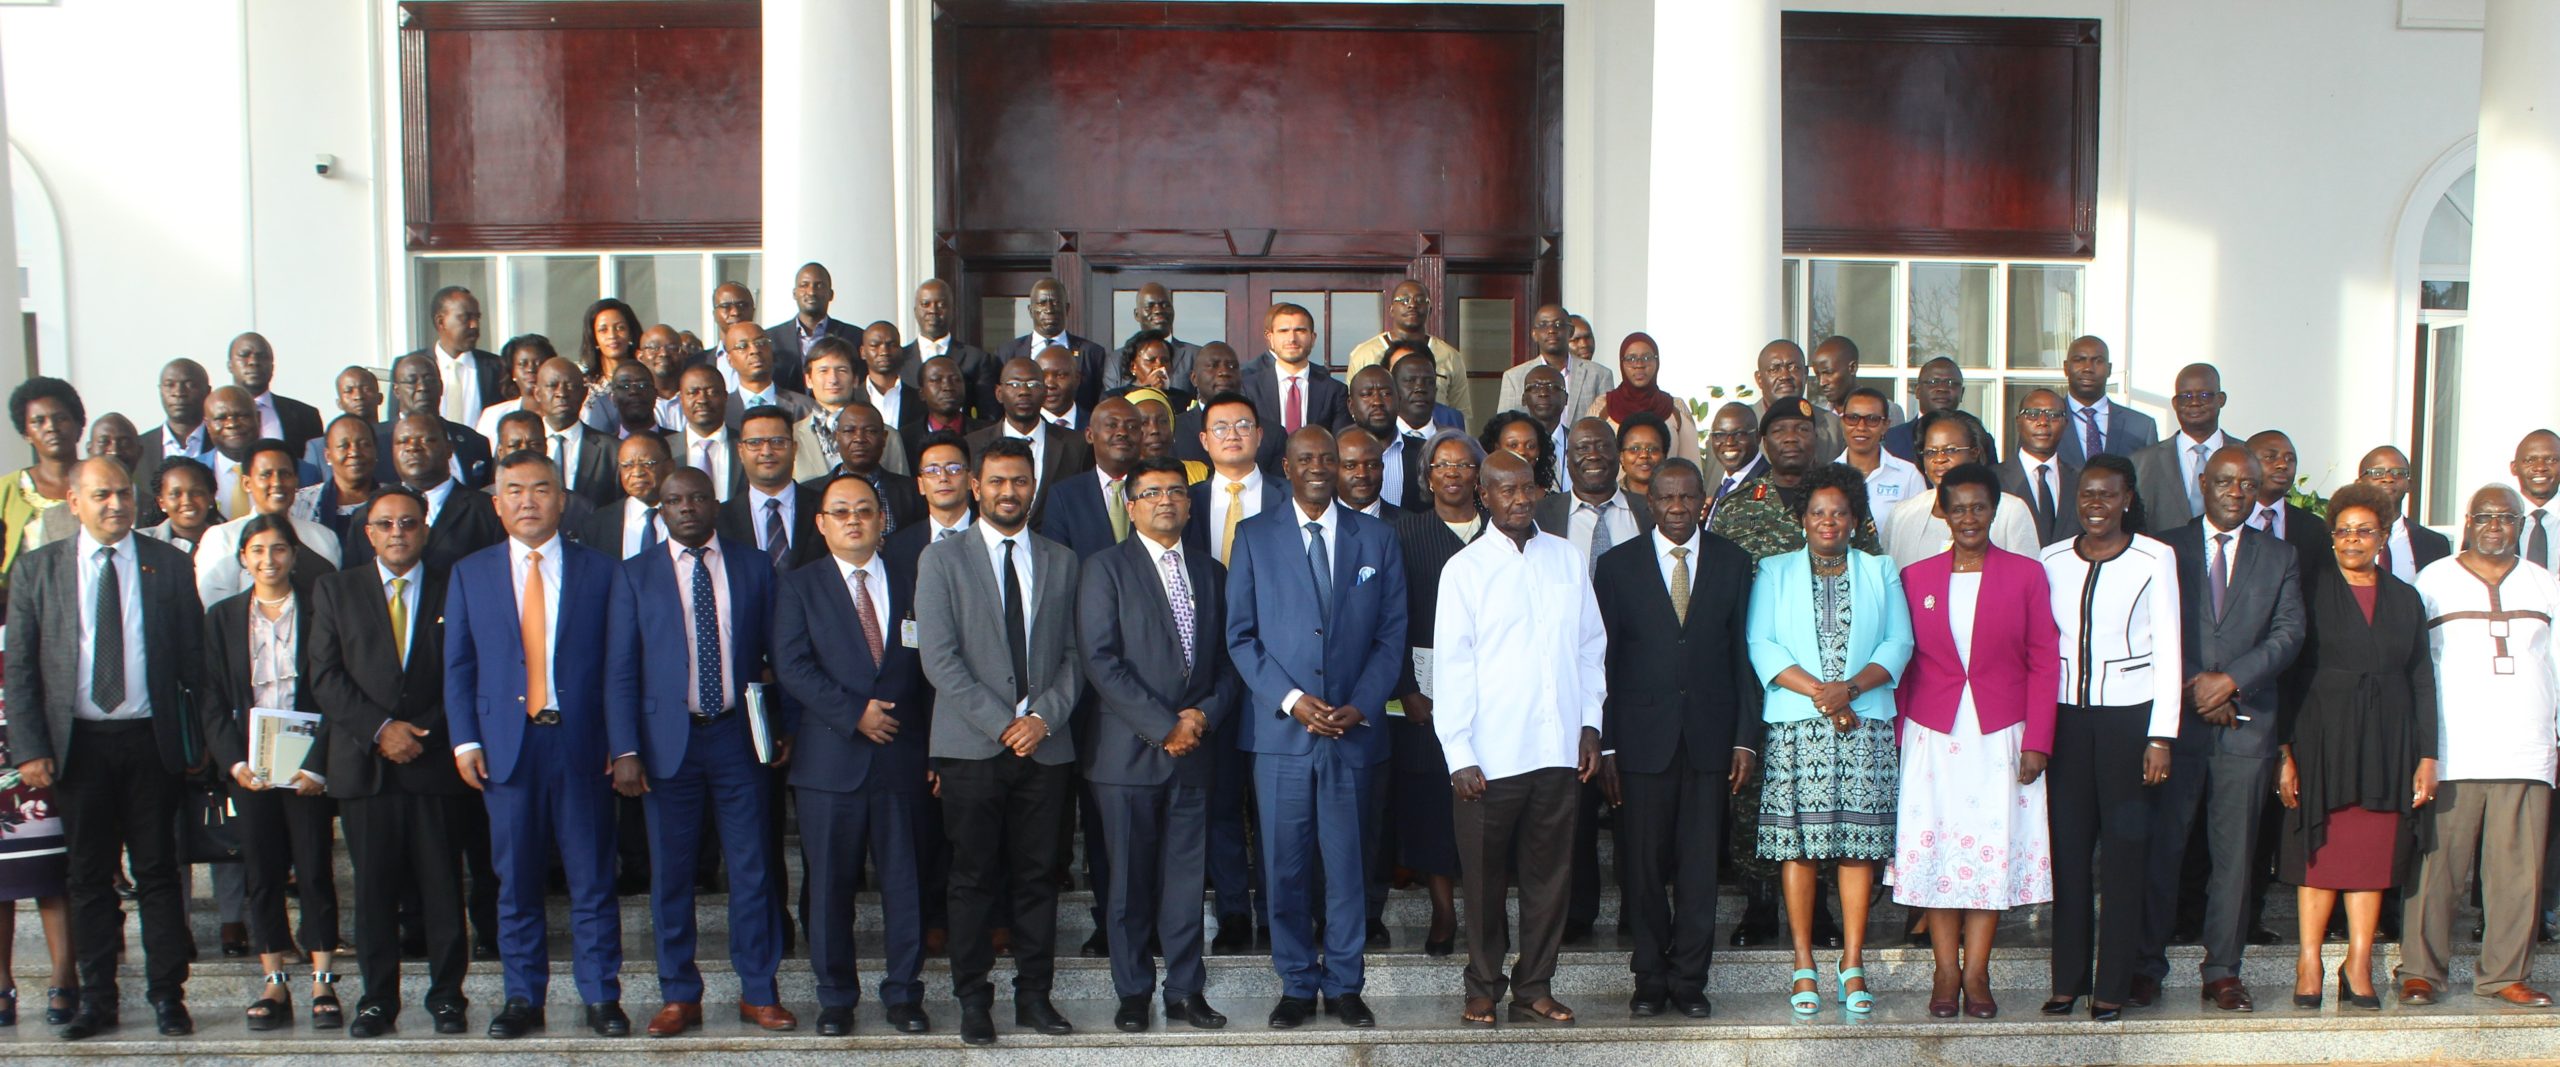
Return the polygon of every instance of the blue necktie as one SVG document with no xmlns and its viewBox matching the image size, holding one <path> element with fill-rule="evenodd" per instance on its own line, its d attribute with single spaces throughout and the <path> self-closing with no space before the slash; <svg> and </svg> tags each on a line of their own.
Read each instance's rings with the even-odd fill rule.
<svg viewBox="0 0 2560 1067">
<path fill-rule="evenodd" d="M 1307 551 L 1321 619 L 1330 622 L 1330 586 L 1332 582 L 1332 570 L 1329 564 L 1322 524 L 1313 520 L 1303 525 L 1311 537 Z"/>
<path fill-rule="evenodd" d="M 715 592 L 705 559 L 708 550 L 706 546 L 686 548 L 685 552 L 694 559 L 691 580 L 692 613 L 696 648 L 696 666 L 699 713 L 707 716 L 719 714 L 725 707 L 725 691 L 722 682 L 721 650 Z"/>
</svg>

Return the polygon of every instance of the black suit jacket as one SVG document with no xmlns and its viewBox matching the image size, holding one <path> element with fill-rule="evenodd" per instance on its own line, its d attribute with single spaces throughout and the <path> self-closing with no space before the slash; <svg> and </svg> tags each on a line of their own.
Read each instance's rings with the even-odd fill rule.
<svg viewBox="0 0 2560 1067">
<path fill-rule="evenodd" d="M 1569 492 L 1546 494 L 1534 508 L 1534 520 L 1540 530 L 1570 540 L 1569 526 L 1573 512 L 1580 500 Z M 1650 535 L 1655 525 L 1649 502 L 1643 497 L 1630 493 L 1624 495 L 1625 502 L 1636 523 L 1638 540 Z"/>
<path fill-rule="evenodd" d="M 1252 402 L 1263 434 L 1257 460 L 1268 474 L 1278 475 L 1286 436 L 1282 415 L 1284 395 L 1275 356 L 1267 351 L 1242 368 L 1240 392 Z M 1338 430 L 1348 423 L 1346 385 L 1333 377 L 1323 365 L 1310 361 L 1303 407 L 1304 425 Z"/>
<path fill-rule="evenodd" d="M 781 565 L 782 569 L 794 568 L 828 553 L 817 528 L 814 521 L 822 499 L 821 491 L 807 484 L 792 486 L 793 514 L 790 524 L 790 547 Z M 752 512 L 752 493 L 742 488 L 721 505 L 716 523 L 716 531 L 723 537 L 755 550 L 761 550 L 763 517 Z M 608 555 L 619 554 L 607 548 Z"/>
<path fill-rule="evenodd" d="M 1171 454 L 1178 459 L 1206 464 L 1210 462 L 1210 455 L 1200 439 L 1203 432 L 1204 410 L 1195 408 L 1179 412 L 1174 422 Z"/>
<path fill-rule="evenodd" d="M 579 422 L 572 429 L 580 434 L 578 461 L 574 472 L 569 472 L 571 492 L 599 509 L 623 497 L 618 468 L 619 439 Z"/>
<path fill-rule="evenodd" d="M 2049 519 L 2035 510 L 2036 497 L 2025 455 L 2015 455 L 1998 465 L 1997 472 L 2003 491 L 2026 502 L 2035 518 L 2039 543 L 2048 546 L 2078 535 L 2082 531 L 2076 500 L 2076 486 L 2081 467 L 2062 461 L 2058 453 L 2050 462 L 2053 467 L 2054 515 Z"/>
<path fill-rule="evenodd" d="M 920 515 L 915 523 L 903 524 L 883 539 L 881 550 L 882 555 L 895 561 L 909 573 L 914 573 L 923 550 L 929 543 L 932 527 L 926 516 Z M 970 517 L 973 526 L 975 521 L 974 510 Z"/>
<path fill-rule="evenodd" d="M 2427 566 L 2452 554 L 2452 544 L 2447 536 L 2414 522 L 2409 522 L 2407 526 L 2411 549 L 2416 558 L 2416 570 L 2422 570 Z"/>
<path fill-rule="evenodd" d="M 625 558 L 622 549 L 623 522 L 629 501 L 627 497 L 597 508 L 585 517 L 574 527 L 563 526 L 572 539 L 617 560 Z M 662 527 L 658 536 L 664 541 L 665 537 Z"/>
<path fill-rule="evenodd" d="M 2335 570 L 2333 547 L 2327 524 L 2323 517 L 2289 503 L 2282 505 L 2285 517 L 2283 540 L 2296 550 L 2297 573 L 2301 583 L 2298 592 L 2307 600 L 2311 581 L 2318 575 Z M 2307 693 L 2311 670 L 2310 656 L 2298 655 L 2279 683 L 2280 716 L 2289 719 Z"/>
<path fill-rule="evenodd" d="M 456 484 L 430 526 L 422 563 L 441 575 L 462 558 L 506 539 L 505 529 L 487 492 Z M 370 511 L 370 503 L 349 515 L 350 528 L 360 533 L 342 543 L 342 570 L 371 565 L 375 557 L 368 537 L 360 536 Z"/>
<path fill-rule="evenodd" d="M 312 405 L 269 391 L 278 417 L 279 428 L 291 454 L 298 458 L 303 455 L 309 442 L 325 436 L 325 424 L 319 410 Z"/>
<path fill-rule="evenodd" d="M 775 676 L 798 710 L 789 784 L 829 792 L 886 789 L 918 794 L 924 791 L 934 692 L 924 679 L 917 652 L 903 638 L 914 617 L 914 559 L 898 560 L 884 552 L 879 558 L 888 574 L 889 616 L 880 620 L 885 654 L 875 664 L 863 639 L 851 590 L 832 556 L 823 557 L 778 576 L 771 648 Z M 888 713 L 900 726 L 891 744 L 878 745 L 859 732 L 858 724 L 870 699 L 893 703 Z"/>
<path fill-rule="evenodd" d="M 249 614 L 254 591 L 246 591 L 219 601 L 207 609 L 203 637 L 204 676 L 207 682 L 198 705 L 200 728 L 212 758 L 211 771 L 229 783 L 231 767 L 247 759 L 247 719 L 255 703 L 249 651 Z M 314 687 L 302 680 L 313 678 L 311 629 L 314 615 L 306 594 L 295 612 L 295 702 L 292 710 L 316 712 L 321 708 Z M 326 777 L 326 737 L 317 737 L 300 767 Z"/>
<path fill-rule="evenodd" d="M 796 392 L 806 393 L 805 368 L 805 354 L 799 334 L 797 315 L 767 328 L 766 335 L 772 344 L 775 382 L 781 387 Z M 829 316 L 821 324 L 820 335 L 841 337 L 859 346 L 862 328 Z"/>
<path fill-rule="evenodd" d="M 77 652 L 84 638 L 78 618 L 77 537 L 57 541 L 21 555 L 12 566 L 8 588 L 7 660 L 17 666 L 5 672 L 5 700 L 14 711 L 7 721 L 9 760 L 14 764 L 52 758 L 57 775 L 66 773 L 77 688 Z M 129 534 L 135 543 L 142 595 L 147 688 L 152 708 L 153 733 L 163 768 L 174 775 L 196 765 L 204 758 L 203 736 L 195 719 L 195 704 L 206 685 L 200 643 L 204 619 L 189 554 L 157 538 Z"/>
<path fill-rule="evenodd" d="M 1224 571 L 1209 555 L 1184 542 L 1181 563 L 1194 621 L 1188 668 L 1164 578 L 1144 537 L 1134 536 L 1089 557 L 1079 575 L 1078 644 L 1096 714 L 1089 741 L 1078 746 L 1086 780 L 1108 785 L 1209 784 L 1214 757 L 1204 732 L 1202 746 L 1179 758 L 1166 754 L 1160 744 L 1176 727 L 1181 709 L 1199 708 L 1213 731 L 1231 715 L 1240 695 L 1241 677 L 1228 666 L 1225 644 Z"/>
<path fill-rule="evenodd" d="M 446 573 L 421 565 L 410 572 L 417 591 L 417 606 L 409 621 L 410 646 L 405 664 L 391 638 L 388 597 L 377 567 L 369 565 L 324 577 L 311 592 L 308 690 L 317 696 L 322 717 L 328 794 L 340 798 L 370 797 L 386 791 L 457 796 L 469 792 L 448 755 L 452 746 L 443 708 L 442 610 Z M 379 755 L 375 735 L 392 719 L 428 730 L 418 740 L 425 752 L 406 763 L 395 763 Z"/>
<path fill-rule="evenodd" d="M 1106 376 L 1113 360 L 1110 351 L 1092 340 L 1069 331 L 1060 335 L 1075 354 L 1081 371 L 1081 379 L 1077 394 L 1077 403 L 1088 410 L 1100 401 Z M 1016 358 L 1034 358 L 1033 335 L 1025 334 L 1012 340 L 997 354 L 991 373 L 1000 375 L 1002 366 Z"/>
<path fill-rule="evenodd" d="M 483 350 L 475 349 L 466 354 L 473 360 L 479 398 L 483 407 L 493 406 L 506 402 L 502 394 L 506 383 L 504 361 L 499 355 Z M 407 356 L 423 356 L 432 360 L 437 357 L 433 347 L 412 350 Z"/>
<path fill-rule="evenodd" d="M 908 525 L 922 521 L 926 513 L 926 505 L 912 477 L 894 474 L 884 469 L 878 470 L 873 484 L 892 522 L 883 537 L 903 531 Z M 800 483 L 808 499 L 822 501 L 825 488 L 842 470 L 840 463 L 836 468 Z"/>
<path fill-rule="evenodd" d="M 438 417 L 444 427 L 454 461 L 460 467 L 463 484 L 476 488 L 487 487 L 494 473 L 491 442 L 471 427 Z M 392 459 L 392 434 L 397 418 L 376 424 L 377 461 L 376 480 L 386 483 L 400 481 Z M 608 440 L 606 453 L 609 457 L 618 442 Z"/>
<path fill-rule="evenodd" d="M 1603 554 L 1594 573 L 1594 591 L 1608 635 L 1606 670 L 1609 692 L 1604 705 L 1603 748 L 1615 750 L 1621 771 L 1658 774 L 1670 767 L 1673 753 L 1684 748 L 1691 768 L 1727 767 L 1732 748 L 1760 749 L 1763 741 L 1762 690 L 1749 659 L 1746 631 L 1753 562 L 1747 553 L 1720 535 L 1702 531 L 1695 537 L 1689 614 L 1684 625 L 1674 610 L 1651 537 L 1624 543 Z"/>
<path fill-rule="evenodd" d="M 1036 488 L 1030 522 L 1036 528 L 1042 519 L 1047 500 L 1053 486 L 1076 474 L 1090 470 L 1094 465 L 1090 447 L 1080 434 L 1062 431 L 1051 426 L 1043 432 L 1044 452 L 1042 477 Z M 1003 436 L 1006 423 L 999 421 L 972 431 L 966 438 L 974 457 Z"/>
<path fill-rule="evenodd" d="M 1001 416 L 1001 410 L 995 399 L 995 391 L 1000 373 L 1000 364 L 992 354 L 981 347 L 953 338 L 946 353 L 953 359 L 966 385 L 967 411 L 972 421 L 990 421 Z M 901 380 L 910 390 L 921 391 L 921 366 L 924 358 L 915 342 L 905 345 L 906 360 L 901 371 Z"/>
</svg>

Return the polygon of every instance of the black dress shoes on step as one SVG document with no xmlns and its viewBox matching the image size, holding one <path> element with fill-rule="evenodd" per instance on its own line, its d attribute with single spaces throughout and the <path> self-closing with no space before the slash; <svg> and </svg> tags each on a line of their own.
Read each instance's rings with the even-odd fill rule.
<svg viewBox="0 0 2560 1067">
<path fill-rule="evenodd" d="M 1083 958 L 1101 959 L 1110 957 L 1109 947 L 1107 935 L 1098 929 L 1082 944 L 1080 951 Z"/>
<path fill-rule="evenodd" d="M 1675 993 L 1672 998 L 1674 1008 L 1687 1018 L 1703 1020 L 1712 1017 L 1712 1005 L 1707 996 L 1701 991 L 1692 993 Z"/>
<path fill-rule="evenodd" d="M 1114 1025 L 1119 1031 L 1131 1033 L 1143 1032 L 1149 1028 L 1151 997 L 1142 993 L 1141 995 L 1122 997 L 1114 1017 Z"/>
<path fill-rule="evenodd" d="M 1237 915 L 1233 916 L 1221 916 L 1218 921 L 1219 933 L 1210 943 L 1210 953 L 1217 955 L 1231 955 L 1248 953 L 1251 949 L 1253 924 L 1250 916 Z"/>
<path fill-rule="evenodd" d="M 892 1027 L 900 1033 L 919 1034 L 930 1032 L 931 1026 L 929 1017 L 919 1003 L 888 1004 L 886 1011 L 888 1021 Z"/>
<path fill-rule="evenodd" d="M 1667 1010 L 1669 1005 L 1669 996 L 1666 990 L 1648 990 L 1640 988 L 1631 998 L 1628 1005 L 1631 1016 L 1637 1018 L 1647 1018 L 1659 1016 Z"/>
<path fill-rule="evenodd" d="M 1065 1017 L 1057 1011 L 1045 995 L 1034 996 L 1026 999 L 1018 995 L 1016 1001 L 1016 1023 L 1018 1027 L 1029 1029 L 1042 1034 L 1055 1036 L 1072 1033 L 1073 1027 Z"/>
<path fill-rule="evenodd" d="M 599 1004 L 588 1005 L 585 1009 L 586 1024 L 594 1034 L 604 1037 L 625 1037 L 631 1033 L 631 1021 L 618 1002 L 609 1001 Z"/>
<path fill-rule="evenodd" d="M 498 1014 L 492 1018 L 486 1032 L 488 1037 L 495 1039 L 517 1039 L 543 1029 L 546 1025 L 543 1009 L 522 998 L 509 998 Z"/>
<path fill-rule="evenodd" d="M 1358 994 L 1345 994 L 1340 996 L 1324 998 L 1322 1004 L 1324 1013 L 1338 1018 L 1344 1025 L 1356 1028 L 1369 1028 L 1375 1026 L 1375 1015 Z"/>
<path fill-rule="evenodd" d="M 851 1035 L 854 1031 L 855 1010 L 850 1007 L 821 1008 L 816 1020 L 816 1034 L 822 1037 L 841 1037 Z"/>
<path fill-rule="evenodd" d="M 429 1010 L 436 1034 L 457 1035 L 466 1032 L 467 1024 L 466 1007 L 458 1005 L 430 1006 Z"/>
<path fill-rule="evenodd" d="M 80 1040 L 115 1030 L 118 1026 L 118 1015 L 113 1011 L 84 1003 L 56 1033 L 61 1040 Z"/>
<path fill-rule="evenodd" d="M 1316 1010 L 1315 999 L 1283 996 L 1269 1015 L 1269 1028 L 1282 1030 L 1298 1028 L 1314 1017 Z"/>
<path fill-rule="evenodd" d="M 191 1016 L 181 1001 L 168 1000 L 154 1003 L 152 1007 L 154 1012 L 157 1031 L 161 1036 L 170 1037 L 186 1036 L 192 1034 L 195 1028 Z"/>
<path fill-rule="evenodd" d="M 974 1046 L 987 1046 L 995 1044 L 996 1036 L 989 1006 L 963 1004 L 961 1011 L 961 1038 L 964 1044 Z"/>
<path fill-rule="evenodd" d="M 1227 1017 L 1210 1007 L 1202 994 L 1196 993 L 1184 997 L 1166 1001 L 1164 1007 L 1165 1014 L 1168 1021 L 1180 1021 L 1196 1029 L 1221 1029 L 1227 1025 Z"/>
<path fill-rule="evenodd" d="M 355 1016 L 347 1025 L 347 1033 L 350 1038 L 361 1039 L 379 1037 L 397 1032 L 396 1019 L 385 1009 L 377 1005 L 360 1007 Z"/>
</svg>

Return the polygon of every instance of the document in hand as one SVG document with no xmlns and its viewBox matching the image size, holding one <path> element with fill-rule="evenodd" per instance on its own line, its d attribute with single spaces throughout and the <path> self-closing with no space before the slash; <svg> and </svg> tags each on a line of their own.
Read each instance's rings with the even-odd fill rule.
<svg viewBox="0 0 2560 1067">
<path fill-rule="evenodd" d="M 247 762 L 252 775 L 262 782 L 280 785 L 290 782 L 296 772 L 303 767 L 317 736 L 321 717 L 315 713 L 284 709 L 257 707 L 252 709 L 249 724 Z"/>
<path fill-rule="evenodd" d="M 773 763 L 776 755 L 774 739 L 769 717 L 767 686 L 759 682 L 746 684 L 744 706 L 751 733 L 751 745 L 759 763 L 769 765 Z"/>
</svg>

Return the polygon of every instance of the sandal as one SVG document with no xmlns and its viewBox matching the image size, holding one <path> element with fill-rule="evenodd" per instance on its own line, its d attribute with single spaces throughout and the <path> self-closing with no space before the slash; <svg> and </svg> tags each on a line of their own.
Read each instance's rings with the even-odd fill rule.
<svg viewBox="0 0 2560 1067">
<path fill-rule="evenodd" d="M 77 988 L 67 989 L 50 986 L 47 990 L 48 1003 L 45 1016 L 47 1025 L 59 1027 L 68 1024 L 78 1009 L 80 998 Z"/>
<path fill-rule="evenodd" d="M 337 977 L 333 972 L 316 972 L 312 976 L 315 991 L 311 1001 L 312 1026 L 317 1030 L 334 1030 L 342 1027 L 344 1018 L 340 999 L 334 994 L 334 987 Z"/>
<path fill-rule="evenodd" d="M 1509 1004 L 1508 1013 L 1510 1021 L 1542 1023 L 1560 1026 L 1574 1025 L 1575 1015 L 1571 1009 L 1549 997 L 1541 999 L 1546 1008 L 1537 1007 L 1538 1002 L 1525 1003 L 1515 1000 Z"/>
<path fill-rule="evenodd" d="M 1807 1017 L 1818 1012 L 1821 1000 L 1818 991 L 1818 972 L 1813 969 L 1797 969 L 1791 975 L 1791 989 L 1793 984 L 1811 982 L 1816 984 L 1816 989 L 1792 992 L 1789 998 L 1790 1005 L 1795 1014 Z"/>
<path fill-rule="evenodd" d="M 1850 1012 L 1863 1015 L 1872 1011 L 1875 1000 L 1872 994 L 1864 989 L 1863 968 L 1841 968 L 1837 975 L 1842 1005 Z M 1861 982 L 1861 988 L 1853 991 L 1847 988 L 1847 983 L 1854 980 Z"/>
<path fill-rule="evenodd" d="M 1494 1012 L 1495 1002 L 1490 998 L 1469 996 L 1462 1007 L 1461 1021 L 1463 1025 L 1487 1028 L 1492 1028 L 1497 1024 Z"/>
<path fill-rule="evenodd" d="M 285 972 L 270 972 L 265 977 L 265 984 L 282 995 L 272 998 L 262 995 L 245 1010 L 246 1029 L 259 1032 L 276 1030 L 289 1024 L 292 1009 L 288 984 L 289 978 Z"/>
</svg>

